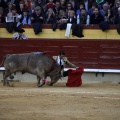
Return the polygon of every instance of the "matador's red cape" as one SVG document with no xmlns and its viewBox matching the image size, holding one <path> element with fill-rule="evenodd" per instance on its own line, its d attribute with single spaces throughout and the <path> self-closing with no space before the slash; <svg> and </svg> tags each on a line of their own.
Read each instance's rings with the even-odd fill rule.
<svg viewBox="0 0 120 120">
<path fill-rule="evenodd" d="M 82 78 L 81 77 L 83 73 L 84 69 L 85 68 L 79 68 L 75 70 L 69 69 L 68 72 L 68 80 L 66 84 L 66 86 L 71 87 L 78 87 L 82 85 Z"/>
</svg>

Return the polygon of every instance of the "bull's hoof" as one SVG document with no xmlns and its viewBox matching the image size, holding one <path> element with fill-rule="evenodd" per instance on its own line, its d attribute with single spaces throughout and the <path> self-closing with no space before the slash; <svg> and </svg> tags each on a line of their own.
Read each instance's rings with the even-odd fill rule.
<svg viewBox="0 0 120 120">
<path fill-rule="evenodd" d="M 38 87 L 42 87 L 44 85 L 38 84 L 37 85 Z"/>
<path fill-rule="evenodd" d="M 47 84 L 48 86 L 52 86 L 53 84 L 49 82 L 47 82 Z"/>
</svg>

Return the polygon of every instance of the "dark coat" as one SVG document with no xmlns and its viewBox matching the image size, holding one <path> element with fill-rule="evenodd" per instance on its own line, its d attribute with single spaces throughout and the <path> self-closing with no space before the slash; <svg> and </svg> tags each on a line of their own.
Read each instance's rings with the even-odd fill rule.
<svg viewBox="0 0 120 120">
<path fill-rule="evenodd" d="M 90 24 L 98 24 L 103 21 L 104 21 L 104 17 L 99 13 L 97 17 L 95 17 L 95 14 L 92 14 L 90 17 Z"/>
</svg>

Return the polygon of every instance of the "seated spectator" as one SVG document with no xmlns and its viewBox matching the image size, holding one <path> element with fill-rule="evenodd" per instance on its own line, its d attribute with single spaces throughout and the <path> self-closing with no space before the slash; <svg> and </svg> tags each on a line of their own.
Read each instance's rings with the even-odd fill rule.
<svg viewBox="0 0 120 120">
<path fill-rule="evenodd" d="M 85 8 L 84 4 L 82 3 L 80 3 L 79 8 L 76 13 L 76 17 L 77 16 L 81 14 L 81 9 Z"/>
<path fill-rule="evenodd" d="M 66 14 L 68 18 L 69 17 L 71 9 L 72 11 L 73 9 L 73 7 L 71 3 L 69 1 L 66 6 L 67 6 L 66 10 Z"/>
<path fill-rule="evenodd" d="M 36 0 L 35 2 L 35 6 L 40 6 L 41 8 L 43 4 L 46 4 L 46 0 Z"/>
<path fill-rule="evenodd" d="M 5 21 L 5 17 L 4 10 L 1 6 L 0 9 L 0 23 L 4 23 Z"/>
<path fill-rule="evenodd" d="M 20 24 L 24 25 L 28 24 L 29 26 L 31 23 L 31 19 L 29 15 L 28 14 L 28 10 L 27 9 L 23 9 L 23 13 L 18 16 Z"/>
<path fill-rule="evenodd" d="M 112 10 L 111 8 L 113 15 L 116 15 L 118 13 L 118 9 L 120 6 L 120 1 L 116 1 L 114 7 L 112 7 Z"/>
<path fill-rule="evenodd" d="M 109 24 L 114 24 L 114 14 L 113 16 L 112 12 L 110 8 L 106 11 L 108 12 L 105 14 L 105 21 L 108 21 Z"/>
<path fill-rule="evenodd" d="M 53 0 L 48 0 L 49 2 L 48 1 L 47 6 L 48 10 L 50 8 L 54 9 L 55 7 L 55 2 L 54 4 Z"/>
<path fill-rule="evenodd" d="M 120 6 L 118 9 L 118 14 L 115 15 L 115 24 L 120 24 Z"/>
<path fill-rule="evenodd" d="M 93 5 L 94 0 L 83 0 L 83 3 L 86 10 L 88 12 L 89 9 L 92 8 L 92 3 Z"/>
<path fill-rule="evenodd" d="M 17 30 L 15 34 L 14 32 L 12 39 L 19 39 L 20 40 L 24 39 L 24 40 L 29 38 L 22 32 L 25 32 L 25 30 L 21 28 L 20 28 L 18 29 Z"/>
<path fill-rule="evenodd" d="M 94 14 L 90 16 L 90 24 L 98 24 L 103 21 L 104 21 L 104 18 L 100 13 L 98 8 L 95 8 L 94 13 Z"/>
<path fill-rule="evenodd" d="M 101 15 L 105 16 L 106 13 L 107 15 L 108 9 L 109 7 L 107 3 L 105 3 L 104 2 L 103 7 L 100 11 Z"/>
<path fill-rule="evenodd" d="M 71 10 L 70 13 L 67 24 L 65 36 L 68 37 L 70 36 L 70 32 L 72 25 L 77 24 L 77 21 L 75 17 L 75 13 L 74 10 Z"/>
<path fill-rule="evenodd" d="M 84 24 L 89 25 L 90 23 L 90 17 L 87 13 L 85 9 L 83 9 L 85 8 L 81 9 L 81 14 L 77 16 L 77 24 Z"/>
<path fill-rule="evenodd" d="M 5 10 L 6 14 L 11 13 L 12 10 L 11 9 L 13 8 L 13 4 L 10 2 L 7 3 L 7 8 Z"/>
<path fill-rule="evenodd" d="M 18 17 L 19 15 L 17 12 L 17 11 L 16 7 L 14 7 L 10 10 L 13 10 L 11 12 L 7 14 L 6 19 L 6 27 L 7 31 L 11 33 L 14 29 L 16 31 L 18 27 L 17 25 L 19 21 Z"/>
<path fill-rule="evenodd" d="M 58 0 L 55 2 L 55 6 L 54 10 L 56 17 L 57 19 L 59 15 L 59 13 L 60 9 L 61 11 L 60 2 Z"/>
<path fill-rule="evenodd" d="M 17 11 L 18 11 L 18 14 L 23 14 L 23 10 L 25 9 L 25 6 L 23 2 L 20 2 L 19 7 Z"/>
<path fill-rule="evenodd" d="M 59 18 L 57 22 L 59 25 L 60 23 L 60 28 L 59 26 L 60 30 L 66 29 L 67 24 L 68 20 L 67 15 L 66 17 L 66 12 L 64 10 L 60 10 L 59 15 L 60 13 Z"/>
<path fill-rule="evenodd" d="M 7 0 L 7 1 L 12 3 L 14 7 L 15 6 L 17 8 L 19 8 L 19 5 L 21 0 Z"/>
<path fill-rule="evenodd" d="M 28 14 L 31 18 L 32 15 L 35 11 L 35 3 L 33 1 L 30 5 L 30 8 L 28 10 Z"/>
<path fill-rule="evenodd" d="M 1 0 L 0 1 L 0 7 L 6 8 L 7 6 L 7 1 Z"/>
<path fill-rule="evenodd" d="M 60 0 L 60 4 L 61 10 L 66 10 L 66 0 Z"/>
<path fill-rule="evenodd" d="M 48 24 L 52 24 L 52 28 L 54 32 L 56 29 L 56 17 L 54 12 L 52 8 L 49 8 L 46 14 L 46 19 L 45 23 Z"/>
<path fill-rule="evenodd" d="M 96 3 L 93 3 L 91 8 L 88 10 L 88 14 L 91 16 L 94 12 L 95 8 L 97 7 Z"/>
<path fill-rule="evenodd" d="M 78 10 L 77 9 L 78 2 L 75 0 L 68 0 L 68 3 L 69 1 L 72 5 L 74 11 Z"/>
<path fill-rule="evenodd" d="M 41 11 L 41 7 L 37 6 L 35 9 L 35 13 L 32 14 L 31 19 L 31 20 L 33 24 L 33 28 L 36 35 L 40 33 L 41 31 L 42 33 L 42 25 L 44 21 L 44 19 L 43 15 Z"/>
</svg>

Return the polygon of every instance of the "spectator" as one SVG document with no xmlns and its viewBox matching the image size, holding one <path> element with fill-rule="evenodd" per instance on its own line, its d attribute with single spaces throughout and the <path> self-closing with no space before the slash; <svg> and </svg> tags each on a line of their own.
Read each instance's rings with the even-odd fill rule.
<svg viewBox="0 0 120 120">
<path fill-rule="evenodd" d="M 116 6 L 112 7 L 112 11 L 113 15 L 116 15 L 118 13 L 118 9 L 120 6 L 120 1 L 117 1 L 116 0 L 115 5 Z"/>
<path fill-rule="evenodd" d="M 41 8 L 43 4 L 46 4 L 46 1 L 44 0 L 36 0 L 35 5 L 36 6 L 40 6 Z"/>
<path fill-rule="evenodd" d="M 68 18 L 70 14 L 71 9 L 72 11 L 73 9 L 73 7 L 71 3 L 69 2 L 67 3 L 66 14 Z"/>
<path fill-rule="evenodd" d="M 91 16 L 94 12 L 95 8 L 97 7 L 96 3 L 92 3 L 92 7 L 88 10 L 88 14 Z"/>
<path fill-rule="evenodd" d="M 48 1 L 47 6 L 48 10 L 50 8 L 54 9 L 55 7 L 55 2 L 54 4 L 53 0 L 48 0 L 49 2 Z"/>
<path fill-rule="evenodd" d="M 74 11 L 76 12 L 77 8 L 77 5 L 79 3 L 75 0 L 68 0 L 68 3 L 69 1 L 72 5 Z"/>
<path fill-rule="evenodd" d="M 105 14 L 105 21 L 108 21 L 109 24 L 114 24 L 114 14 L 113 16 L 112 12 L 110 8 L 106 11 L 108 12 Z"/>
<path fill-rule="evenodd" d="M 29 15 L 28 14 L 28 10 L 27 9 L 23 9 L 23 13 L 18 16 L 20 23 L 20 24 L 24 25 L 28 24 L 29 26 L 31 23 L 31 19 Z"/>
<path fill-rule="evenodd" d="M 46 14 L 46 19 L 45 23 L 48 24 L 52 24 L 52 28 L 54 32 L 56 29 L 56 17 L 54 12 L 52 8 L 49 8 Z"/>
<path fill-rule="evenodd" d="M 83 3 L 86 10 L 88 13 L 88 11 L 92 6 L 92 4 L 94 0 L 83 0 Z"/>
<path fill-rule="evenodd" d="M 60 16 L 59 14 L 58 24 L 60 24 L 60 28 L 59 26 L 60 30 L 66 29 L 68 19 L 66 15 L 66 12 L 64 10 L 60 10 Z"/>
<path fill-rule="evenodd" d="M 12 10 L 10 14 L 9 12 L 6 17 L 6 27 L 7 31 L 11 33 L 14 29 L 16 31 L 18 27 L 17 25 L 19 21 L 18 17 L 19 15 L 17 12 L 17 11 L 16 7 L 14 7 L 10 10 Z"/>
<path fill-rule="evenodd" d="M 66 10 L 66 0 L 60 0 L 60 5 L 62 10 Z"/>
<path fill-rule="evenodd" d="M 109 7 L 107 3 L 105 3 L 104 2 L 103 7 L 100 11 L 101 15 L 105 16 L 106 13 L 107 15 L 108 9 Z"/>
<path fill-rule="evenodd" d="M 59 16 L 59 12 L 61 8 L 60 6 L 60 2 L 58 0 L 55 2 L 55 6 L 54 11 L 57 19 Z"/>
<path fill-rule="evenodd" d="M 25 6 L 23 2 L 20 2 L 19 7 L 17 11 L 18 11 L 18 14 L 23 14 L 23 9 L 24 11 Z"/>
<path fill-rule="evenodd" d="M 85 8 L 84 4 L 82 3 L 79 4 L 79 9 L 77 10 L 76 15 L 77 16 L 81 14 L 81 9 Z"/>
<path fill-rule="evenodd" d="M 29 38 L 22 32 L 25 32 L 25 30 L 21 28 L 20 28 L 18 29 L 17 30 L 15 34 L 14 32 L 12 39 L 19 39 L 20 40 L 24 39 L 24 40 Z"/>
<path fill-rule="evenodd" d="M 89 25 L 90 23 L 90 17 L 87 13 L 85 9 L 83 9 L 85 8 L 81 9 L 81 14 L 77 16 L 77 24 L 84 24 Z"/>
<path fill-rule="evenodd" d="M 90 24 L 98 24 L 103 21 L 104 21 L 104 18 L 100 13 L 98 8 L 95 8 L 94 13 L 94 14 L 90 16 Z"/>
<path fill-rule="evenodd" d="M 4 23 L 5 21 L 5 17 L 4 10 L 1 6 L 0 9 L 0 23 Z"/>
<path fill-rule="evenodd" d="M 35 3 L 33 2 L 30 4 L 30 8 L 28 10 L 28 15 L 31 17 L 34 12 L 35 14 Z"/>
<path fill-rule="evenodd" d="M 120 24 L 120 6 L 118 9 L 118 14 L 115 15 L 115 24 Z"/>
<path fill-rule="evenodd" d="M 36 35 L 40 33 L 41 31 L 42 33 L 42 25 L 44 21 L 44 19 L 43 15 L 41 11 L 41 7 L 37 6 L 35 9 L 35 13 L 32 14 L 31 19 L 31 20 L 33 24 L 33 28 Z"/>
<path fill-rule="evenodd" d="M 0 7 L 6 8 L 7 6 L 7 2 L 3 0 L 0 0 Z"/>
<path fill-rule="evenodd" d="M 14 6 L 17 8 L 19 8 L 20 0 L 8 0 L 9 3 L 10 1 L 13 5 Z"/>
<path fill-rule="evenodd" d="M 13 8 L 13 4 L 10 2 L 8 2 L 7 5 L 6 11 L 5 9 L 6 14 L 11 13 L 12 10 L 11 9 Z"/>
</svg>

